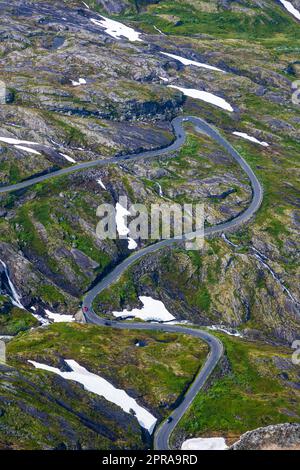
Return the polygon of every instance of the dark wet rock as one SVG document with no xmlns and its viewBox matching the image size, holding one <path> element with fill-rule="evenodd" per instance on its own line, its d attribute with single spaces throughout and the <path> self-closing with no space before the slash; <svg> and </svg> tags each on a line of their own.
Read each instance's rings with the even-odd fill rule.
<svg viewBox="0 0 300 470">
<path fill-rule="evenodd" d="M 211 194 L 208 196 L 209 198 L 222 199 L 226 199 L 229 195 L 234 193 L 235 191 L 236 193 L 236 189 L 230 189 L 228 190 L 223 192 L 219 194 Z"/>
<path fill-rule="evenodd" d="M 276 368 L 277 368 L 283 371 L 288 371 L 293 369 L 293 365 L 290 359 L 284 358 L 279 356 L 275 356 L 272 358 Z"/>
<path fill-rule="evenodd" d="M 136 339 L 135 341 L 135 345 L 138 347 L 146 347 L 148 343 L 147 342 L 147 341 L 139 339 Z"/>
<path fill-rule="evenodd" d="M 70 367 L 64 359 L 60 358 L 59 362 L 59 366 L 57 367 L 61 370 L 59 371 L 66 372 L 72 372 L 73 369 Z"/>
<path fill-rule="evenodd" d="M 298 390 L 300 390 L 300 382 L 287 381 L 286 384 L 287 385 L 292 388 Z"/>
<path fill-rule="evenodd" d="M 62 442 L 63 443 L 59 443 L 54 449 L 54 450 L 63 451 L 68 449 L 66 444 Z"/>
<path fill-rule="evenodd" d="M 72 256 L 73 256 L 75 261 L 80 267 L 84 272 L 90 272 L 97 268 L 99 265 L 98 263 L 94 261 L 79 250 L 72 247 L 71 252 Z"/>
<path fill-rule="evenodd" d="M 279 119 L 273 118 L 269 118 L 266 120 L 270 126 L 273 130 L 280 130 L 291 131 L 295 131 L 295 130 L 292 125 L 285 121 Z"/>
<path fill-rule="evenodd" d="M 289 375 L 285 372 L 281 372 L 283 373 L 279 374 L 279 376 L 282 380 L 286 380 L 285 381 L 289 379 Z"/>
<path fill-rule="evenodd" d="M 266 99 L 267 99 L 274 103 L 282 105 L 288 105 L 288 104 L 290 101 L 290 94 L 284 96 L 281 94 L 274 92 L 266 92 L 264 95 Z"/>
<path fill-rule="evenodd" d="M 267 90 L 265 87 L 262 86 L 257 89 L 255 94 L 258 96 L 264 96 L 266 94 Z"/>
<path fill-rule="evenodd" d="M 7 214 L 7 210 L 5 209 L 0 207 L 0 217 L 5 217 Z"/>
</svg>

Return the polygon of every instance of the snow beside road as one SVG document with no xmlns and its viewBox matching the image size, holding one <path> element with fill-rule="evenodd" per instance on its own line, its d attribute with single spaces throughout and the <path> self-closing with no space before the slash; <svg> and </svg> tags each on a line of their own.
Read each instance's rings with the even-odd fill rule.
<svg viewBox="0 0 300 470">
<path fill-rule="evenodd" d="M 142 427 L 148 430 L 150 434 L 153 432 L 157 419 L 149 412 L 144 408 L 137 404 L 136 400 L 130 397 L 125 391 L 116 388 L 106 380 L 97 375 L 90 372 L 73 360 L 64 360 L 72 370 L 71 372 L 62 372 L 57 368 L 49 366 L 48 365 L 29 360 L 28 362 L 32 364 L 35 368 L 48 371 L 56 374 L 67 380 L 75 381 L 83 385 L 85 389 L 100 396 L 122 408 L 125 412 L 129 414 L 133 411 L 135 416 Z"/>
<path fill-rule="evenodd" d="M 269 147 L 269 144 L 267 142 L 261 141 L 260 141 L 254 137 L 247 134 L 248 133 L 238 132 L 236 131 L 232 134 L 241 137 L 254 143 L 256 143 L 260 145 L 265 147 Z"/>
<path fill-rule="evenodd" d="M 75 319 L 72 315 L 68 315 L 64 314 L 54 313 L 46 309 L 44 310 L 46 315 L 46 318 L 36 313 L 36 308 L 32 306 L 31 309 L 32 310 L 31 314 L 40 322 L 42 326 L 48 326 L 53 323 L 67 322 L 71 322 L 75 321 Z"/>
<path fill-rule="evenodd" d="M 75 321 L 74 317 L 71 315 L 56 313 L 54 313 L 46 309 L 45 308 L 45 312 L 47 316 L 47 317 L 55 323 L 62 322 L 71 322 Z"/>
<path fill-rule="evenodd" d="M 298 10 L 293 6 L 291 2 L 284 0 L 280 0 L 280 1 L 285 8 L 296 18 L 299 20 L 300 20 L 300 14 L 299 10 Z"/>
<path fill-rule="evenodd" d="M 224 438 L 196 438 L 192 439 L 189 439 L 183 442 L 181 449 L 182 450 L 225 450 L 229 447 L 226 444 L 226 443 Z"/>
<path fill-rule="evenodd" d="M 193 66 L 205 68 L 211 70 L 218 71 L 223 73 L 227 73 L 226 72 L 216 67 L 208 65 L 209 64 L 202 63 L 181 57 L 170 53 L 162 52 L 160 53 L 162 54 L 169 57 L 179 61 L 180 62 L 184 65 L 193 65 Z"/>
<path fill-rule="evenodd" d="M 190 88 L 186 88 L 173 85 L 166 85 L 169 87 L 181 91 L 184 95 L 210 103 L 215 105 L 227 111 L 233 112 L 233 108 L 232 107 L 226 100 L 211 93 L 200 90 Z"/>
<path fill-rule="evenodd" d="M 116 39 L 121 39 L 119 38 L 124 37 L 133 42 L 136 41 L 142 41 L 139 36 L 142 34 L 133 29 L 121 23 L 114 20 L 109 19 L 101 15 L 102 20 L 91 19 L 91 22 L 94 24 L 105 28 L 105 32 Z"/>
<path fill-rule="evenodd" d="M 208 329 L 214 331 L 219 331 L 229 335 L 232 336 L 243 338 L 243 335 L 237 331 L 235 330 L 230 330 L 225 327 L 221 325 L 212 325 L 214 326 L 209 326 Z"/>
<path fill-rule="evenodd" d="M 153 299 L 152 297 L 140 296 L 139 298 L 143 305 L 141 309 L 136 308 L 131 310 L 126 310 L 126 309 L 121 312 L 114 311 L 113 314 L 116 317 L 132 317 L 139 318 L 145 321 L 157 321 L 168 322 L 176 318 L 169 312 L 161 301 Z"/>
</svg>

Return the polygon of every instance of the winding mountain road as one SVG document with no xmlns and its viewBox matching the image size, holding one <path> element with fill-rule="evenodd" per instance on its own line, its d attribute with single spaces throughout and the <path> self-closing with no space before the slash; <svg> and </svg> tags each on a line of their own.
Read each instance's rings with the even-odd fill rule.
<svg viewBox="0 0 300 470">
<path fill-rule="evenodd" d="M 170 435 L 191 404 L 196 395 L 202 388 L 223 355 L 223 346 L 219 340 L 207 332 L 202 330 L 174 324 L 143 323 L 115 321 L 108 321 L 96 315 L 93 309 L 93 302 L 97 295 L 117 281 L 126 270 L 139 259 L 148 254 L 167 246 L 171 246 L 179 242 L 182 238 L 175 238 L 160 241 L 145 247 L 131 255 L 122 262 L 85 295 L 82 305 L 85 317 L 87 322 L 103 326 L 107 326 L 120 329 L 152 330 L 187 334 L 198 338 L 206 342 L 210 348 L 210 352 L 204 365 L 198 373 L 178 407 L 173 411 L 168 420 L 163 422 L 155 432 L 154 441 L 154 448 L 158 450 L 165 450 L 169 448 Z M 195 129 L 205 133 L 213 139 L 225 149 L 243 169 L 249 178 L 252 189 L 252 199 L 248 208 L 233 219 L 215 226 L 205 228 L 204 235 L 220 234 L 228 230 L 235 229 L 252 217 L 261 205 L 263 194 L 262 188 L 256 176 L 248 164 L 226 139 L 222 137 L 216 129 L 200 118 L 190 116 L 188 117 L 177 117 L 172 121 L 175 137 L 174 142 L 167 148 L 142 152 L 136 155 L 126 155 L 103 160 L 101 159 L 89 162 L 82 163 L 12 185 L 0 188 L 0 193 L 23 189 L 56 176 L 65 175 L 75 171 L 102 165 L 117 163 L 128 160 L 136 160 L 155 157 L 175 151 L 183 145 L 186 139 L 183 123 L 188 121 L 194 125 Z M 192 239 L 201 233 L 195 232 L 186 235 L 182 239 Z"/>
</svg>

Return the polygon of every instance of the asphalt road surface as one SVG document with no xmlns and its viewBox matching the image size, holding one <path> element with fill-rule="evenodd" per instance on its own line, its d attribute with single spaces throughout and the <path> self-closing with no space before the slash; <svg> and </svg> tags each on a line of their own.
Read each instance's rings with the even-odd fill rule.
<svg viewBox="0 0 300 470">
<path fill-rule="evenodd" d="M 125 329 L 160 330 L 168 332 L 179 332 L 195 336 L 207 342 L 210 348 L 210 354 L 204 366 L 200 371 L 185 395 L 184 399 L 172 413 L 169 418 L 160 425 L 154 434 L 154 449 L 159 450 L 169 449 L 169 440 L 172 432 L 218 363 L 223 353 L 221 342 L 207 332 L 177 325 L 137 323 L 107 322 L 95 314 L 93 310 L 93 301 L 102 291 L 117 281 L 122 274 L 134 263 L 143 256 L 167 246 L 171 246 L 180 240 L 175 238 L 161 241 L 146 247 L 134 253 L 122 262 L 85 295 L 83 302 L 85 317 L 88 322 L 100 325 L 108 325 L 117 328 Z M 249 220 L 260 206 L 262 201 L 263 191 L 261 185 L 250 167 L 229 142 L 220 135 L 218 131 L 203 120 L 196 117 L 178 118 L 172 121 L 176 139 L 172 145 L 166 149 L 142 153 L 136 158 L 151 157 L 175 150 L 182 146 L 186 138 L 183 122 L 189 121 L 198 129 L 208 135 L 221 145 L 230 154 L 246 173 L 251 183 L 252 191 L 252 200 L 247 209 L 232 220 L 204 229 L 204 235 L 210 235 L 224 232 L 237 227 Z M 192 239 L 197 232 L 191 234 L 187 234 L 185 238 Z"/>
<path fill-rule="evenodd" d="M 183 238 L 174 238 L 161 241 L 143 248 L 131 255 L 122 262 L 84 296 L 82 308 L 87 322 L 99 325 L 121 329 L 140 330 L 157 330 L 167 332 L 176 332 L 191 335 L 205 341 L 210 346 L 210 353 L 204 365 L 199 372 L 179 405 L 163 423 L 156 429 L 154 437 L 154 449 L 159 450 L 165 450 L 169 448 L 170 435 L 218 363 L 223 353 L 222 343 L 216 338 L 204 330 L 196 329 L 174 324 L 125 322 L 119 321 L 108 321 L 96 315 L 93 309 L 93 302 L 97 295 L 117 281 L 120 277 L 132 264 L 145 255 L 158 250 L 166 246 L 171 246 L 179 242 Z M 252 199 L 248 208 L 233 219 L 223 223 L 205 228 L 204 235 L 220 234 L 224 232 L 238 227 L 249 220 L 255 213 L 261 205 L 263 194 L 262 188 L 256 176 L 248 164 L 224 137 L 212 126 L 200 118 L 191 116 L 187 117 L 177 117 L 172 121 L 175 137 L 174 142 L 167 148 L 142 152 L 136 155 L 127 155 L 103 160 L 103 159 L 78 164 L 47 174 L 18 183 L 10 186 L 0 187 L 0 193 L 19 190 L 56 176 L 68 174 L 72 172 L 101 165 L 114 164 L 124 161 L 134 161 L 146 158 L 151 158 L 170 153 L 180 148 L 186 140 L 186 134 L 182 123 L 189 121 L 198 130 L 205 133 L 212 138 L 226 150 L 242 168 L 249 178 L 252 189 Z M 202 233 L 195 232 L 185 235 L 183 239 L 191 239 Z"/>
</svg>

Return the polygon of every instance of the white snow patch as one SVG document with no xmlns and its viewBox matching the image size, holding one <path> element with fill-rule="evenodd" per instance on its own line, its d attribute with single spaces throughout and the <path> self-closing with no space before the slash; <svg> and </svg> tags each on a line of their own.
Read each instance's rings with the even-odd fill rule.
<svg viewBox="0 0 300 470">
<path fill-rule="evenodd" d="M 224 438 L 196 438 L 192 439 L 189 439 L 183 442 L 181 449 L 182 450 L 225 450 L 229 447 L 226 444 L 226 443 Z"/>
<path fill-rule="evenodd" d="M 98 184 L 105 190 L 106 190 L 106 188 L 104 184 L 101 179 L 100 177 L 97 181 Z"/>
<path fill-rule="evenodd" d="M 34 317 L 35 318 L 40 322 L 42 326 L 46 326 L 50 325 L 50 321 L 40 315 L 33 313 L 32 314 Z"/>
<path fill-rule="evenodd" d="M 55 373 L 67 380 L 71 380 L 82 384 L 86 390 L 94 393 L 100 396 L 122 408 L 125 412 L 129 414 L 133 411 L 140 425 L 151 433 L 153 432 L 157 419 L 144 408 L 137 404 L 136 400 L 132 398 L 123 390 L 116 388 L 106 380 L 97 375 L 90 372 L 73 360 L 67 360 L 65 361 L 72 370 L 72 372 L 63 372 L 56 368 L 30 360 L 28 361 L 36 368 Z"/>
<path fill-rule="evenodd" d="M 82 2 L 87 9 L 91 9 L 90 8 L 84 1 Z"/>
<path fill-rule="evenodd" d="M 212 70 L 217 71 L 224 73 L 226 73 L 226 72 L 216 67 L 208 65 L 209 64 L 202 63 L 192 60 L 182 57 L 170 53 L 162 52 L 160 53 L 162 54 L 169 57 L 179 61 L 180 62 L 185 65 L 192 65 L 198 67 L 200 67 Z"/>
<path fill-rule="evenodd" d="M 165 82 L 169 82 L 169 79 L 165 77 L 159 76 L 159 80 L 160 79 Z"/>
<path fill-rule="evenodd" d="M 122 312 L 118 312 L 114 311 L 113 314 L 116 317 L 134 317 L 139 318 L 145 321 L 161 321 L 166 322 L 170 321 L 175 320 L 175 317 L 169 312 L 161 301 L 153 299 L 152 297 L 140 296 L 139 298 L 143 305 L 141 309 L 136 308 L 131 310 L 123 310 Z"/>
<path fill-rule="evenodd" d="M 139 36 L 142 34 L 133 29 L 121 23 L 114 20 L 109 19 L 101 15 L 102 20 L 91 19 L 91 22 L 94 24 L 105 28 L 105 32 L 116 39 L 121 39 L 119 38 L 124 37 L 131 41 L 142 41 Z"/>
<path fill-rule="evenodd" d="M 119 203 L 117 203 L 116 206 L 116 220 L 117 230 L 120 236 L 125 236 L 129 234 L 129 230 L 126 224 L 124 219 L 129 215 L 130 215 L 130 212 Z"/>
<path fill-rule="evenodd" d="M 56 313 L 54 313 L 46 309 L 44 309 L 47 318 L 46 318 L 36 313 L 32 313 L 32 314 L 42 325 L 43 326 L 47 326 L 54 322 L 54 323 L 63 322 L 71 322 L 75 321 L 74 317 L 72 315 L 68 315 Z M 36 308 L 32 306 L 31 309 L 34 312 L 36 312 Z"/>
<path fill-rule="evenodd" d="M 128 238 L 128 248 L 129 250 L 133 250 L 137 248 L 138 245 L 137 244 L 135 240 L 129 237 Z"/>
<path fill-rule="evenodd" d="M 299 20 L 300 20 L 300 12 L 293 6 L 291 2 L 284 0 L 280 0 L 280 1 L 283 5 L 293 16 Z"/>
<path fill-rule="evenodd" d="M 41 153 L 35 150 L 28 147 L 23 146 L 19 145 L 14 145 L 14 147 L 20 150 L 22 150 L 26 152 L 38 155 L 41 155 Z"/>
<path fill-rule="evenodd" d="M 187 320 L 175 320 L 177 319 L 169 321 L 164 322 L 165 324 L 174 325 L 193 325 L 193 323 L 192 323 Z"/>
<path fill-rule="evenodd" d="M 79 80 L 78 81 L 72 80 L 71 81 L 73 86 L 78 86 L 83 85 L 87 83 L 85 79 L 83 78 L 79 78 Z"/>
<path fill-rule="evenodd" d="M 76 160 L 75 160 L 71 157 L 65 154 L 61 153 L 58 153 L 65 158 L 67 160 L 72 163 L 76 163 Z"/>
<path fill-rule="evenodd" d="M 154 29 L 160 33 L 162 35 L 166 36 L 166 34 L 162 32 L 159 28 L 154 25 Z"/>
<path fill-rule="evenodd" d="M 119 203 L 117 203 L 116 206 L 116 213 L 115 217 L 118 234 L 123 237 L 127 237 L 128 241 L 128 248 L 129 250 L 133 250 L 137 247 L 137 243 L 131 238 L 128 236 L 130 231 L 126 224 L 127 220 L 126 218 L 130 215 L 130 212 Z"/>
<path fill-rule="evenodd" d="M 8 144 L 19 145 L 27 144 L 30 145 L 40 145 L 39 143 L 30 141 L 16 139 L 14 138 L 4 137 L 0 137 L 0 141 Z"/>
<path fill-rule="evenodd" d="M 209 326 L 208 329 L 214 331 L 219 331 L 229 335 L 232 336 L 243 338 L 243 335 L 239 332 L 234 330 L 232 331 L 221 325 L 220 326 L 216 325 L 212 325 L 214 326 Z"/>
<path fill-rule="evenodd" d="M 267 142 L 261 141 L 260 141 L 254 137 L 249 135 L 246 133 L 234 131 L 233 134 L 237 136 L 241 137 L 252 142 L 256 143 L 265 147 L 269 147 L 269 144 Z"/>
<path fill-rule="evenodd" d="M 210 103 L 215 105 L 223 109 L 228 111 L 233 112 L 233 109 L 231 105 L 225 100 L 211 93 L 200 90 L 190 88 L 186 88 L 173 85 L 168 85 L 168 87 L 172 88 L 177 89 L 183 93 L 184 95 Z"/>
<path fill-rule="evenodd" d="M 46 309 L 45 308 L 45 312 L 47 316 L 51 321 L 52 319 L 54 323 L 65 322 L 71 322 L 75 321 L 74 317 L 71 315 L 64 314 L 54 313 Z"/>
</svg>

